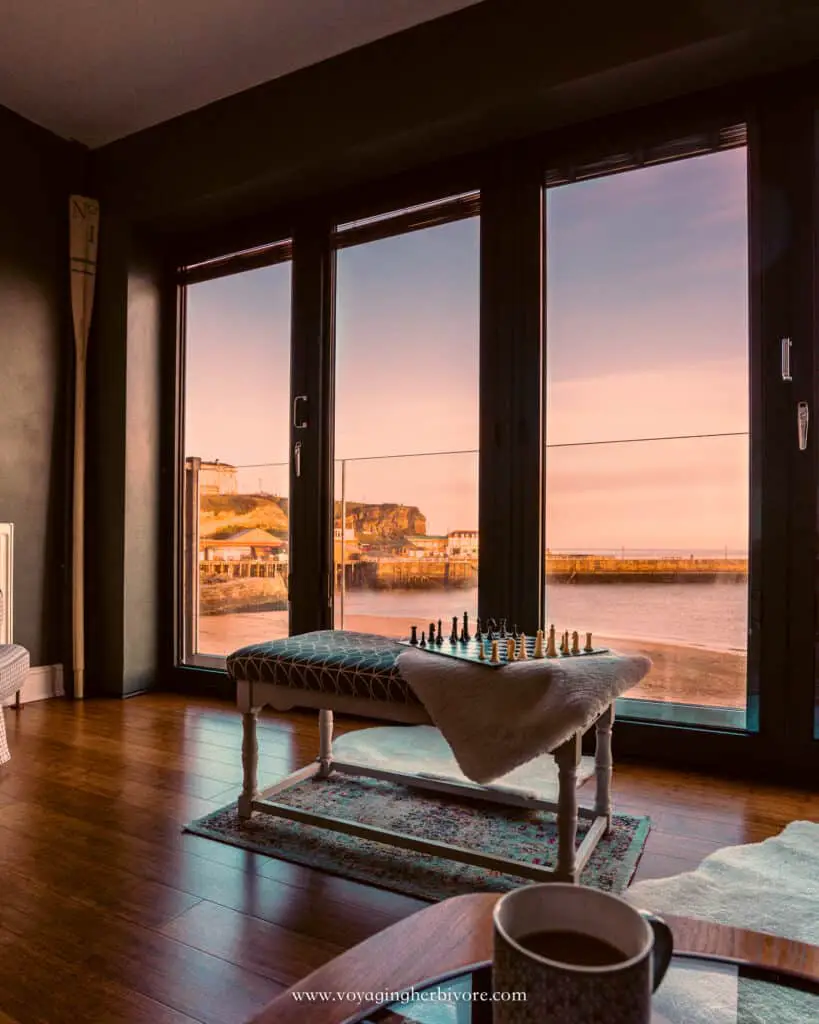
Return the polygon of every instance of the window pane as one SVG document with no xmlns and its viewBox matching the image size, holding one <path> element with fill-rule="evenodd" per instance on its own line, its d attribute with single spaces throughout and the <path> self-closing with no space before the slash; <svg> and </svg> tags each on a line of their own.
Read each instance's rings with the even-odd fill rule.
<svg viewBox="0 0 819 1024">
<path fill-rule="evenodd" d="M 289 530 L 290 263 L 281 264 L 188 286 L 186 300 L 185 418 L 186 481 L 194 485 L 195 460 L 200 459 L 198 537 L 186 537 L 187 556 L 197 559 L 198 597 L 190 611 L 188 655 L 224 655 L 245 644 L 288 635 L 287 587 Z"/>
<path fill-rule="evenodd" d="M 425 630 L 429 621 L 446 620 L 465 611 L 477 615 L 477 553 L 478 325 L 479 223 L 473 218 L 343 249 L 337 255 L 335 447 L 336 461 L 335 508 L 335 627 L 405 637 L 412 623 Z"/>
<path fill-rule="evenodd" d="M 628 696 L 648 700 L 744 710 L 746 703 L 749 427 L 746 151 L 744 147 L 547 190 L 547 618 L 561 630 L 593 631 L 597 640 L 618 650 L 645 652 L 654 659 L 653 672 Z"/>
</svg>

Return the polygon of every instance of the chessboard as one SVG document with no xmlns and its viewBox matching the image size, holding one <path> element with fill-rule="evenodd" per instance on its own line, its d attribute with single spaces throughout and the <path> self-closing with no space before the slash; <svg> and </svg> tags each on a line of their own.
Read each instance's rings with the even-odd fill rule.
<svg viewBox="0 0 819 1024">
<path fill-rule="evenodd" d="M 458 617 L 453 617 L 450 635 L 444 635 L 441 622 L 429 622 L 429 630 L 422 630 L 419 639 L 417 626 L 411 627 L 412 637 L 398 641 L 402 646 L 413 647 L 435 654 L 496 668 L 518 661 L 563 658 L 573 658 L 608 653 L 608 649 L 593 647 L 591 633 L 585 634 L 585 643 L 581 646 L 579 634 L 565 631 L 557 638 L 554 625 L 545 636 L 541 630 L 535 637 L 519 634 L 516 627 L 508 632 L 505 619 L 489 620 L 485 625 L 478 620 L 474 632 L 470 632 L 468 617 L 464 612 L 463 625 L 459 627 Z"/>
</svg>

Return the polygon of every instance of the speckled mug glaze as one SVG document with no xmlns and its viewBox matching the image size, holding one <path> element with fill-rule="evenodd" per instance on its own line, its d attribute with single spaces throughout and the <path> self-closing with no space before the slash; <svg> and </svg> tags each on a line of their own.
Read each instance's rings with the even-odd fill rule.
<svg viewBox="0 0 819 1024">
<path fill-rule="evenodd" d="M 547 883 L 523 887 L 504 895 L 494 909 L 493 989 L 496 995 L 509 994 L 509 1000 L 493 1002 L 493 1024 L 650 1024 L 652 992 L 659 986 L 672 956 L 672 934 L 663 921 L 642 913 L 618 897 L 582 886 L 559 883 Z M 519 943 L 520 937 L 542 930 L 578 931 L 605 941 L 624 951 L 623 960 L 608 966 L 581 966 L 540 957 Z M 525 993 L 526 1001 L 514 1001 L 514 993 Z"/>
</svg>

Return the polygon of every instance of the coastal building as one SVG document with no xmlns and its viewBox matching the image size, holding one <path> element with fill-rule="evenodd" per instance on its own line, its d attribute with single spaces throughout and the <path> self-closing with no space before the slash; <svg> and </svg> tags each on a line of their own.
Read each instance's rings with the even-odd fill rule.
<svg viewBox="0 0 819 1024">
<path fill-rule="evenodd" d="M 419 558 L 445 555 L 447 551 L 447 536 L 443 535 L 414 534 L 406 536 L 404 545 L 401 550 L 402 555 Z"/>
<path fill-rule="evenodd" d="M 286 557 L 287 543 L 266 530 L 255 528 L 241 530 L 227 536 L 206 538 L 200 541 L 200 561 L 279 560 Z"/>
<path fill-rule="evenodd" d="M 451 531 L 447 534 L 446 554 L 450 557 L 477 558 L 478 554 L 478 530 L 457 530 Z"/>
<path fill-rule="evenodd" d="M 199 486 L 201 495 L 232 495 L 238 493 L 237 470 L 235 466 L 216 460 L 212 462 L 201 461 L 199 469 Z M 192 459 L 187 459 L 185 468 L 190 468 Z"/>
<path fill-rule="evenodd" d="M 343 554 L 345 562 L 353 561 L 358 559 L 360 555 L 360 548 L 354 528 L 346 527 L 343 531 L 343 536 L 341 526 L 334 526 L 334 563 L 340 563 L 342 559 L 342 538 L 343 540 Z"/>
</svg>

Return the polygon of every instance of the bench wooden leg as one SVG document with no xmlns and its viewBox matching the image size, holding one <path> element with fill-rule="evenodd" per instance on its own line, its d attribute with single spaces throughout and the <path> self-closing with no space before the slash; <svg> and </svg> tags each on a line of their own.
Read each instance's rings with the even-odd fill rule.
<svg viewBox="0 0 819 1024">
<path fill-rule="evenodd" d="M 577 779 L 577 769 L 581 759 L 581 736 L 579 732 L 557 748 L 554 755 L 558 768 L 558 804 L 557 815 L 558 837 L 558 854 L 554 880 L 577 883 L 576 853 L 576 841 L 578 818 Z"/>
<path fill-rule="evenodd" d="M 333 726 L 334 721 L 332 710 L 322 708 L 319 712 L 319 739 L 320 745 L 318 778 L 326 778 L 330 775 L 332 768 L 332 748 Z"/>
<path fill-rule="evenodd" d="M 596 782 L 595 814 L 606 818 L 606 834 L 610 833 L 612 814 L 611 787 L 613 762 L 612 751 L 612 731 L 615 712 L 613 702 L 596 721 L 596 741 L 595 760 Z"/>
<path fill-rule="evenodd" d="M 238 800 L 238 814 L 241 819 L 246 820 L 251 818 L 253 811 L 252 803 L 258 798 L 258 756 L 257 719 L 260 708 L 252 708 L 242 713 L 243 727 L 242 756 L 243 774 L 243 788 Z"/>
</svg>

